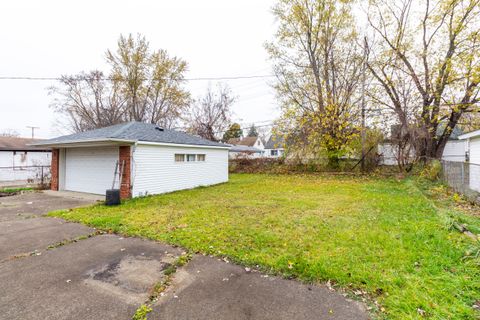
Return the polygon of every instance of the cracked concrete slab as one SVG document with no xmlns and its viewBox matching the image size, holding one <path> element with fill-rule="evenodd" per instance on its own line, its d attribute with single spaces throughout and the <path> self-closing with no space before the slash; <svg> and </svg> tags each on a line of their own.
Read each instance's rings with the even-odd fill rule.
<svg viewBox="0 0 480 320">
<path fill-rule="evenodd" d="M 74 197 L 63 197 L 53 196 L 43 192 L 27 192 L 18 195 L 3 197 L 0 198 L 0 222 L 4 221 L 19 220 L 42 216 L 43 215 L 51 211 L 88 205 L 94 203 L 93 199 Z"/>
<path fill-rule="evenodd" d="M 63 241 L 73 239 L 94 233 L 95 229 L 78 224 L 65 222 L 64 220 L 52 218 L 31 218 L 33 219 L 6 221 L 0 222 L 0 261 L 10 258 L 16 255 L 27 253 L 35 251 L 42 252 L 49 246 Z"/>
<path fill-rule="evenodd" d="M 296 281 L 282 279 L 277 277 L 265 276 L 256 272 L 248 272 L 242 267 L 226 263 L 213 258 L 202 256 L 195 256 L 183 270 L 177 271 L 173 285 L 153 308 L 153 312 L 149 315 L 149 319 L 171 320 L 176 319 L 223 319 L 227 320 L 266 319 L 278 320 L 307 319 L 334 319 L 339 320 L 368 319 L 366 310 L 360 303 L 347 299 L 338 293 L 330 291 L 326 286 L 305 285 Z"/>
<path fill-rule="evenodd" d="M 154 242 L 135 238 L 124 238 L 112 235 L 100 235 L 48 251 L 41 255 L 11 261 L 0 265 L 0 292 L 9 293 L 0 297 L 0 319 L 130 319 L 140 305 L 147 300 L 151 289 L 155 283 L 163 278 L 163 271 L 174 258 L 181 254 L 181 250 Z"/>
</svg>

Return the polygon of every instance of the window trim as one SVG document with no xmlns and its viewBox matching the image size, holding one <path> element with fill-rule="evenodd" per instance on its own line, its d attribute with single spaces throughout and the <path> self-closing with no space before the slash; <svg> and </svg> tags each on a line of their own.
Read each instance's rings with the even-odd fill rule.
<svg viewBox="0 0 480 320">
<path fill-rule="evenodd" d="M 193 163 L 198 162 L 202 163 L 206 162 L 206 153 L 174 153 L 174 162 L 177 163 Z M 183 160 L 177 160 L 181 155 L 182 159 Z"/>
<path fill-rule="evenodd" d="M 185 154 L 175 153 L 174 156 L 174 162 L 177 163 L 185 162 Z M 182 160 L 177 160 L 177 156 L 178 158 L 180 155 Z"/>
</svg>

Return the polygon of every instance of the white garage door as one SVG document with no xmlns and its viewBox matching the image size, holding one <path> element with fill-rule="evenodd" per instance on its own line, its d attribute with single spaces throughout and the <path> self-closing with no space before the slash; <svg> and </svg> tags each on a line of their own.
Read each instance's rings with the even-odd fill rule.
<svg viewBox="0 0 480 320">
<path fill-rule="evenodd" d="M 119 147 L 103 147 L 101 148 L 78 148 L 66 149 L 65 164 L 65 190 L 83 192 L 104 195 L 106 190 L 111 188 L 113 179 L 116 161 L 119 159 Z"/>
</svg>

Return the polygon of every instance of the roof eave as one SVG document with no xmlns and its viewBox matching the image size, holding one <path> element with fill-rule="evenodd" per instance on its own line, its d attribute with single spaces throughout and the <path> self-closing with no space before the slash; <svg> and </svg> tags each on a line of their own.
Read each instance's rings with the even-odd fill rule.
<svg viewBox="0 0 480 320">
<path fill-rule="evenodd" d="M 458 138 L 459 140 L 463 140 L 476 137 L 479 136 L 480 136 L 480 130 L 477 130 L 475 131 L 458 136 Z"/>
<path fill-rule="evenodd" d="M 64 147 L 78 147 L 99 146 L 115 144 L 129 144 L 127 145 L 133 144 L 137 142 L 136 140 L 121 139 L 111 138 L 102 138 L 100 139 L 90 139 L 78 140 L 68 141 L 50 142 L 46 141 L 42 143 L 29 144 L 32 146 L 57 148 Z"/>
<path fill-rule="evenodd" d="M 218 149 L 223 149 L 227 150 L 231 149 L 231 146 L 225 145 L 221 145 L 217 146 L 211 145 L 190 144 L 171 143 L 157 142 L 155 142 L 138 140 L 137 144 L 144 145 L 157 145 L 162 146 L 183 147 L 199 148 Z"/>
</svg>

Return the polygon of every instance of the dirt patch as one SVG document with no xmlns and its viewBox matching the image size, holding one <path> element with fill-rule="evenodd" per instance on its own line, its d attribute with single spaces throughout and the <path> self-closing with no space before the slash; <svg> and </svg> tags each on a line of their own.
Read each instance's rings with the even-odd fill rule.
<svg viewBox="0 0 480 320">
<path fill-rule="evenodd" d="M 115 261 L 106 266 L 93 275 L 93 280 L 102 281 L 135 293 L 141 293 L 146 292 L 151 285 L 161 277 L 163 276 L 163 272 L 170 264 L 140 256 L 134 257 L 129 256 L 119 261 Z"/>
<path fill-rule="evenodd" d="M 163 273 L 172 265 L 167 259 L 154 259 L 140 255 L 138 256 L 127 256 L 103 266 L 88 273 L 88 278 L 85 282 L 94 286 L 105 292 L 109 292 L 128 301 L 133 301 L 137 303 L 142 303 L 147 300 L 150 290 L 154 284 L 163 280 L 167 276 Z"/>
</svg>

